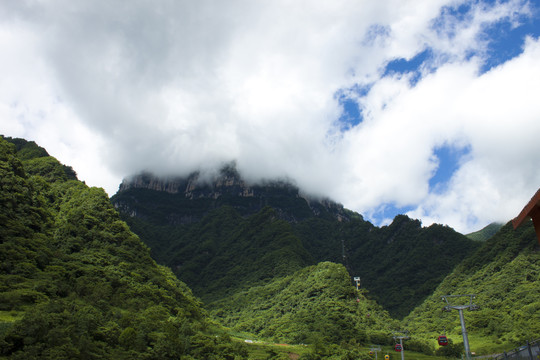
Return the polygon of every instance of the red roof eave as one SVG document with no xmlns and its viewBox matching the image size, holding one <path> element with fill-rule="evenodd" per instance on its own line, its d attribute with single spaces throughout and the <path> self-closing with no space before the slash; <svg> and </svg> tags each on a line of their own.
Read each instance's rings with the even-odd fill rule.
<svg viewBox="0 0 540 360">
<path fill-rule="evenodd" d="M 518 216 L 512 220 L 513 228 L 514 226 L 514 230 L 526 221 L 529 217 L 532 218 L 537 213 L 540 206 L 540 189 L 539 189 L 527 204 L 522 210 Z"/>
</svg>

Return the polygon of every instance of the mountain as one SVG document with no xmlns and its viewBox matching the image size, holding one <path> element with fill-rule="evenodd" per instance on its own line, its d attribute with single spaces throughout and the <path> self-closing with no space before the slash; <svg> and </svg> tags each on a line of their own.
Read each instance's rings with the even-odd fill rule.
<svg viewBox="0 0 540 360">
<path fill-rule="evenodd" d="M 445 295 L 458 295 L 475 294 L 474 304 L 480 306 L 478 311 L 465 311 L 465 318 L 472 351 L 483 353 L 491 351 L 503 351 L 522 344 L 529 340 L 537 339 L 540 335 L 540 298 L 540 250 L 532 223 L 514 229 L 510 222 L 505 225 L 470 256 L 457 266 L 452 273 L 444 279 L 431 296 L 404 319 L 404 323 L 416 336 L 433 339 L 445 329 L 451 339 L 458 343 L 461 339 L 461 328 L 457 311 L 445 312 L 441 310 L 445 304 L 440 298 Z M 469 301 L 469 297 L 455 300 Z"/>
<path fill-rule="evenodd" d="M 283 277 L 306 266 L 314 263 L 313 259 L 303 247 L 300 239 L 294 235 L 291 225 L 278 217 L 274 209 L 266 207 L 259 212 L 246 218 L 241 217 L 232 207 L 224 206 L 211 212 L 200 222 L 194 225 L 173 243 L 166 253 L 167 257 L 165 262 L 181 278 L 190 283 L 196 293 L 207 303 L 214 301 L 242 289 L 267 281 L 276 277 Z"/>
<path fill-rule="evenodd" d="M 268 182 L 262 185 L 247 185 L 232 166 L 225 166 L 219 175 L 211 179 L 200 179 L 197 173 L 185 178 L 173 178 L 163 179 L 144 173 L 123 181 L 117 194 L 112 197 L 111 201 L 131 227 L 151 249 L 153 257 L 160 263 L 167 265 L 184 281 L 188 282 L 197 295 L 208 303 L 234 291 L 238 287 L 246 287 L 277 276 L 283 276 L 316 262 L 305 249 L 291 225 L 315 216 L 340 221 L 357 215 L 330 201 L 311 198 L 301 194 L 299 189 L 283 181 Z"/>
<path fill-rule="evenodd" d="M 356 291 L 351 284 L 349 275 L 343 265 L 329 262 L 322 262 L 280 278 L 275 278 L 262 285 L 251 287 L 236 293 L 231 297 L 212 304 L 213 313 L 222 323 L 236 331 L 252 333 L 259 337 L 268 338 L 275 342 L 306 343 L 313 343 L 319 339 L 326 343 L 340 343 L 346 339 L 365 344 L 370 343 L 384 343 L 391 340 L 391 332 L 399 327 L 398 322 L 392 319 L 386 311 L 373 301 L 366 299 L 362 291 Z"/>
<path fill-rule="evenodd" d="M 490 238 L 500 230 L 504 225 L 505 224 L 501 223 L 494 222 L 479 230 L 475 232 L 465 235 L 472 240 L 479 241 L 484 241 Z"/>
<path fill-rule="evenodd" d="M 213 181 L 192 177 L 191 186 L 170 187 L 171 181 L 144 175 L 153 181 L 132 184 L 126 180 L 118 194 L 110 200 L 103 190 L 81 184 L 72 168 L 62 164 L 33 142 L 0 137 L 0 357 L 14 359 L 136 359 L 169 358 L 198 359 L 259 359 L 286 356 L 287 349 L 231 339 L 231 333 L 243 339 L 311 343 L 308 347 L 296 346 L 290 358 L 358 358 L 366 355 L 361 346 L 371 343 L 391 346 L 393 330 L 409 330 L 406 349 L 433 355 L 436 335 L 446 331 L 452 345 L 436 350 L 439 356 L 459 356 L 462 350 L 459 319 L 456 312 L 441 312 L 443 295 L 474 294 L 479 310 L 465 313 L 472 351 L 484 354 L 503 351 L 539 337 L 540 249 L 531 223 L 514 230 L 508 223 L 483 242 L 473 241 L 443 225 L 422 226 L 421 222 L 400 214 L 389 226 L 375 227 L 360 216 L 328 200 L 311 198 L 285 182 L 246 185 L 230 167 L 227 182 L 217 176 Z M 350 276 L 361 277 L 361 289 L 355 289 Z"/>
<path fill-rule="evenodd" d="M 129 226 L 150 248 L 157 262 L 171 267 L 177 276 L 188 284 L 207 304 L 229 296 L 245 287 L 259 285 L 274 278 L 288 275 L 306 266 L 328 261 L 343 264 L 352 276 L 361 276 L 363 286 L 392 316 L 403 317 L 428 296 L 452 269 L 480 245 L 448 227 L 437 225 L 424 228 L 419 221 L 403 216 L 396 217 L 391 225 L 379 228 L 366 221 L 359 215 L 330 200 L 313 198 L 301 193 L 297 187 L 282 181 L 247 185 L 233 167 L 228 166 L 210 180 L 198 180 L 198 173 L 182 178 L 160 179 L 149 174 L 142 174 L 123 181 L 119 191 L 111 200 Z"/>
<path fill-rule="evenodd" d="M 365 281 L 369 284 L 371 291 L 377 294 L 375 298 L 391 313 L 401 318 L 418 305 L 433 292 L 436 287 L 453 269 L 458 264 L 477 248 L 477 244 L 473 243 L 449 227 L 437 224 L 424 228 L 418 220 L 412 220 L 405 216 L 397 216 L 389 226 L 381 228 L 379 238 L 383 240 L 382 244 L 378 241 L 378 251 L 371 250 L 375 245 L 359 244 L 354 254 L 360 273 L 364 274 Z M 369 260 L 364 259 L 370 253 Z"/>
<path fill-rule="evenodd" d="M 344 263 L 352 276 L 360 277 L 362 286 L 369 291 L 371 296 L 395 317 L 402 318 L 418 305 L 435 290 L 437 286 L 453 269 L 457 265 L 480 245 L 472 241 L 448 227 L 436 224 L 423 228 L 420 221 L 411 219 L 404 215 L 397 215 L 390 225 L 379 228 L 360 219 L 353 219 L 347 222 L 336 222 L 312 219 L 300 224 L 296 228 L 306 247 L 314 256 L 317 262 L 327 260 Z"/>
<path fill-rule="evenodd" d="M 268 206 L 274 208 L 282 219 L 292 222 L 297 222 L 315 216 L 342 220 L 359 215 L 344 209 L 341 205 L 326 199 L 322 199 L 302 194 L 297 187 L 284 180 L 266 181 L 261 184 L 248 184 L 241 177 L 232 163 L 223 167 L 218 174 L 211 176 L 203 176 L 197 172 L 185 177 L 173 177 L 161 178 L 148 173 L 143 173 L 124 180 L 121 184 L 118 192 L 112 199 L 115 207 L 124 212 L 136 211 L 133 216 L 161 224 L 174 225 L 184 225 L 198 222 L 211 210 L 226 205 L 233 207 L 242 216 L 253 214 Z M 138 205 L 134 208 L 133 201 L 137 201 Z"/>
<path fill-rule="evenodd" d="M 103 189 L 91 188 L 77 180 L 73 169 L 60 163 L 35 143 L 23 140 L 0 137 L 0 353 L 2 358 L 19 359 L 118 359 L 196 358 L 219 359 L 248 358 L 245 346 L 231 340 L 208 316 L 201 303 L 186 285 L 178 280 L 168 268 L 155 264 L 148 249 L 120 218 Z"/>
</svg>

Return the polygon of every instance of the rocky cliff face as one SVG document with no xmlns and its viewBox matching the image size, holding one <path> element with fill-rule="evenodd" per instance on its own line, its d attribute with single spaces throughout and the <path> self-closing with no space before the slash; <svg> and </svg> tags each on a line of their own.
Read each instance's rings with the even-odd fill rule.
<svg viewBox="0 0 540 360">
<path fill-rule="evenodd" d="M 202 178 L 197 172 L 185 177 L 158 177 L 149 173 L 142 173 L 124 180 L 120 186 L 118 193 L 112 198 L 113 204 L 119 209 L 131 216 L 144 216 L 140 205 L 141 201 L 140 196 L 134 194 L 141 190 L 149 190 L 171 194 L 171 198 L 175 198 L 175 206 L 169 206 L 168 221 L 180 223 L 193 222 L 200 218 L 182 207 L 191 207 L 195 204 L 205 203 L 206 211 L 224 205 L 234 206 L 244 216 L 258 211 L 265 206 L 272 206 L 286 220 L 294 222 L 303 218 L 314 216 L 330 216 L 341 221 L 349 219 L 350 214 L 344 210 L 342 205 L 327 199 L 320 199 L 303 194 L 297 187 L 286 181 L 274 181 L 261 184 L 247 184 L 233 167 L 225 167 L 216 176 L 209 178 Z M 155 204 L 150 207 L 157 209 L 161 205 Z M 185 200 L 180 201 L 179 197 Z"/>
<path fill-rule="evenodd" d="M 155 176 L 149 173 L 143 173 L 124 180 L 120 186 L 119 192 L 131 189 L 148 189 L 158 191 L 163 191 L 172 194 L 183 194 L 187 199 L 206 198 L 211 198 L 215 199 L 224 194 L 245 197 L 254 196 L 254 190 L 241 179 L 238 173 L 229 170 L 223 171 L 217 176 L 211 179 L 201 179 L 198 173 L 194 173 L 186 177 L 167 177 L 163 178 Z"/>
</svg>

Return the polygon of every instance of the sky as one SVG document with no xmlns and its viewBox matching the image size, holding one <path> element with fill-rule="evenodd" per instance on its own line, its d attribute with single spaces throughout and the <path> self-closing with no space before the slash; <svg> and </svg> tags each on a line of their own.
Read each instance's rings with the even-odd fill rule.
<svg viewBox="0 0 540 360">
<path fill-rule="evenodd" d="M 0 3 L 0 134 L 35 141 L 57 159 L 74 168 L 80 179 L 114 196 L 123 178 L 147 170 L 161 176 L 183 176 L 194 171 L 210 174 L 224 164 L 234 161 L 241 175 L 249 182 L 286 178 L 308 194 L 330 198 L 359 213 L 377 226 L 388 225 L 397 213 L 421 220 L 424 227 L 439 222 L 467 234 L 495 221 L 507 222 L 516 216 L 540 186 L 540 5 L 537 1 L 389 0 L 239 0 L 157 1 L 64 0 L 7 0 Z"/>
</svg>

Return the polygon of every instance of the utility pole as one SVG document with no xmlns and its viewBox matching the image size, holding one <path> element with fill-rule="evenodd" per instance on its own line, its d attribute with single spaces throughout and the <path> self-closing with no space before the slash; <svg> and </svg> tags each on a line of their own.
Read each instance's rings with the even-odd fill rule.
<svg viewBox="0 0 540 360">
<path fill-rule="evenodd" d="M 411 337 L 407 336 L 407 335 L 406 331 L 404 334 L 403 331 L 401 336 L 398 336 L 394 335 L 393 338 L 395 340 L 399 340 L 399 341 L 401 348 L 401 360 L 404 360 L 404 352 L 403 341 L 404 339 L 408 339 Z"/>
<path fill-rule="evenodd" d="M 442 301 L 446 301 L 447 305 L 442 309 L 449 312 L 453 309 L 458 310 L 460 319 L 463 339 L 465 353 L 467 360 L 471 360 L 471 355 L 468 338 L 463 311 L 465 308 L 471 311 L 479 309 L 478 305 L 473 304 L 473 300 L 475 297 L 475 295 L 470 294 L 468 295 L 446 295 L 442 297 Z M 469 303 L 461 305 L 452 305 L 449 300 L 462 297 L 469 297 Z"/>
<path fill-rule="evenodd" d="M 370 354 L 372 352 L 376 353 L 375 354 L 376 359 L 374 360 L 378 360 L 378 356 L 377 355 L 380 350 L 381 352 L 381 349 L 379 345 L 377 345 L 373 346 L 370 350 Z"/>
</svg>

